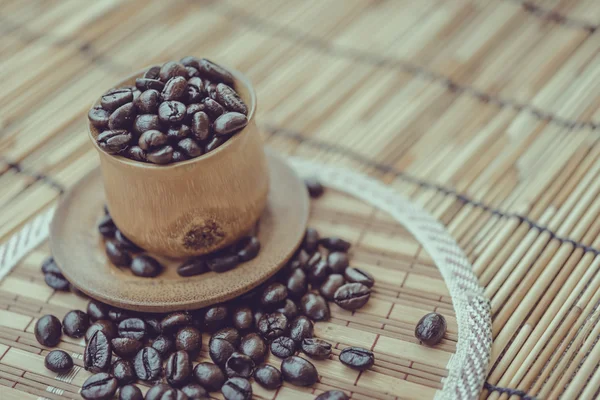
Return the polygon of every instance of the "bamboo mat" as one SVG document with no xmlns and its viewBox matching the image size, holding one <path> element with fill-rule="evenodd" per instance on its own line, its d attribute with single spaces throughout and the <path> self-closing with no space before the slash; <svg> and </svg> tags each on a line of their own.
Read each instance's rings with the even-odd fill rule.
<svg viewBox="0 0 600 400">
<path fill-rule="evenodd" d="M 490 371 L 482 398 L 597 398 L 600 394 L 600 309 L 600 217 L 600 109 L 600 8 L 596 0 L 425 0 L 175 1 L 0 0 L 0 70 L 4 78 L 0 92 L 0 242 L 4 242 L 32 218 L 54 205 L 62 192 L 99 163 L 85 133 L 85 114 L 92 101 L 121 77 L 150 64 L 190 54 L 212 58 L 245 72 L 256 85 L 259 102 L 259 123 L 268 144 L 281 152 L 361 171 L 386 182 L 440 219 L 468 255 L 492 305 L 494 341 Z M 430 398 L 440 386 L 457 339 L 451 302 L 438 272 L 413 238 L 387 217 L 356 200 L 332 191 L 314 204 L 310 222 L 325 232 L 335 232 L 355 242 L 354 261 L 380 277 L 376 292 L 368 307 L 353 315 L 336 309 L 331 323 L 317 325 L 321 335 L 341 346 L 355 344 L 373 347 L 378 361 L 373 370 L 358 375 L 334 360 L 317 366 L 323 378 L 315 393 L 335 386 L 352 392 L 352 398 Z M 60 381 L 42 367 L 44 353 L 31 334 L 35 317 L 50 312 L 61 316 L 71 308 L 85 307 L 84 299 L 50 291 L 43 283 L 38 268 L 49 250 L 44 246 L 31 253 L 0 285 L 0 399 L 71 398 L 87 375 L 81 368 Z M 417 345 L 411 333 L 415 322 L 425 311 L 436 309 L 450 317 L 450 332 L 440 347 L 432 351 Z M 309 392 L 287 385 L 276 394 L 278 399 L 310 398 Z M 81 343 L 63 342 L 60 347 L 81 355 Z M 256 390 L 260 398 L 274 398 L 272 393 Z"/>
</svg>

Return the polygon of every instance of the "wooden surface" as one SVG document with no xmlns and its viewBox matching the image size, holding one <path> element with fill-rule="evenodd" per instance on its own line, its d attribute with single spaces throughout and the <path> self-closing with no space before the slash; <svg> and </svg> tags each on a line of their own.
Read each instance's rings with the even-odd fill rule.
<svg viewBox="0 0 600 400">
<path fill-rule="evenodd" d="M 0 172 L 0 240 L 4 240 L 39 212 L 54 204 L 62 189 L 71 185 L 99 163 L 85 133 L 85 111 L 102 90 L 124 75 L 156 61 L 191 54 L 216 58 L 246 73 L 256 86 L 261 109 L 257 121 L 269 144 L 278 151 L 360 170 L 388 183 L 437 216 L 464 248 L 492 303 L 494 342 L 488 385 L 481 397 L 508 399 L 507 387 L 516 399 L 526 394 L 542 398 L 595 398 L 600 384 L 599 318 L 600 176 L 600 88 L 600 8 L 596 0 L 443 0 L 217 1 L 97 1 L 82 8 L 80 0 L 3 0 L 0 11 L 0 60 L 4 79 L 0 93 Z M 373 371 L 354 376 L 334 362 L 319 367 L 325 378 L 318 391 L 343 381 L 356 398 L 402 396 L 413 392 L 428 398 L 444 374 L 444 357 L 423 356 L 412 340 L 412 325 L 427 308 L 452 312 L 437 271 L 422 261 L 418 246 L 388 219 L 353 201 L 333 194 L 320 201 L 311 214 L 313 223 L 349 237 L 357 243 L 355 259 L 384 276 L 368 309 L 353 315 L 337 313 L 333 322 L 321 325 L 322 334 L 344 344 L 362 343 L 375 348 L 379 363 Z M 66 397 L 45 392 L 48 385 L 74 391 L 86 374 L 79 371 L 73 385 L 55 380 L 42 368 L 40 351 L 30 335 L 33 318 L 50 310 L 59 314 L 85 303 L 45 289 L 38 268 L 47 251 L 40 248 L 0 284 L 4 310 L 0 311 L 0 395 L 22 399 L 21 390 L 53 398 Z M 285 387 L 277 398 L 303 398 L 301 389 Z M 63 347 L 79 353 L 82 347 L 65 343 Z M 451 336 L 444 354 L 452 352 Z"/>
</svg>

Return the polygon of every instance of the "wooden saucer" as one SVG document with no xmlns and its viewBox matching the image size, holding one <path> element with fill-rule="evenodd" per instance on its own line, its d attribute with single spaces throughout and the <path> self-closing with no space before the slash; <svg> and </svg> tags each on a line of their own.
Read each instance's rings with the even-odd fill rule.
<svg viewBox="0 0 600 400">
<path fill-rule="evenodd" d="M 50 230 L 50 242 L 53 255 L 63 274 L 78 289 L 95 299 L 111 305 L 127 309 L 146 312 L 166 312 L 185 309 L 195 309 L 232 299 L 254 288 L 276 273 L 291 257 L 302 241 L 307 223 L 309 211 L 309 200 L 303 183 L 289 166 L 278 156 L 267 152 L 270 174 L 270 190 L 267 206 L 260 220 L 259 231 L 261 250 L 256 258 L 227 272 L 219 274 L 211 272 L 192 277 L 180 277 L 175 270 L 183 261 L 158 258 L 165 266 L 165 271 L 156 278 L 143 278 L 134 276 L 127 268 L 117 268 L 109 262 L 104 252 L 103 242 L 96 225 L 103 212 L 105 198 L 100 170 L 96 169 L 81 180 L 64 196 L 55 213 Z"/>
</svg>

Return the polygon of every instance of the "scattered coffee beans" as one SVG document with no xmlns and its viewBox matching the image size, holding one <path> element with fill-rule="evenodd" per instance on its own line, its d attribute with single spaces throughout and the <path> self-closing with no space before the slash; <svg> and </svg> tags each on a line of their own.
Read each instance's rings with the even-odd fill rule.
<svg viewBox="0 0 600 400">
<path fill-rule="evenodd" d="M 445 318 L 439 313 L 434 312 L 427 314 L 420 319 L 415 329 L 415 336 L 422 343 L 429 346 L 433 346 L 437 344 L 442 340 L 447 328 L 447 324 Z"/>
<path fill-rule="evenodd" d="M 318 381 L 318 374 L 314 365 L 306 359 L 296 356 L 291 356 L 282 361 L 281 370 L 284 380 L 298 386 L 310 386 L 314 384 Z"/>
<path fill-rule="evenodd" d="M 277 313 L 266 314 L 262 316 L 258 322 L 258 329 L 262 336 L 267 340 L 272 340 L 280 336 L 284 335 L 288 328 L 288 321 L 286 317 L 282 313 L 276 312 Z"/>
<path fill-rule="evenodd" d="M 290 325 L 290 337 L 298 346 L 306 338 L 312 338 L 314 329 L 313 324 L 311 320 L 305 316 L 298 316 Z"/>
<path fill-rule="evenodd" d="M 280 387 L 283 383 L 283 378 L 281 372 L 276 368 L 270 365 L 264 364 L 255 369 L 254 376 L 255 381 L 266 389 L 270 390 L 274 390 Z"/>
<path fill-rule="evenodd" d="M 267 354 L 268 350 L 267 346 L 265 342 L 258 334 L 254 333 L 249 333 L 241 339 L 241 342 L 239 347 L 239 351 L 243 354 L 251 358 L 255 364 L 260 364 L 265 358 Z"/>
<path fill-rule="evenodd" d="M 36 339 L 41 345 L 49 347 L 54 347 L 60 342 L 62 326 L 59 320 L 55 316 L 51 315 L 44 315 L 37 321 L 35 327 L 34 331 Z"/>
<path fill-rule="evenodd" d="M 87 314 L 78 310 L 74 310 L 67 313 L 64 318 L 62 323 L 63 327 L 63 332 L 68 336 L 74 338 L 78 338 L 83 336 L 89 327 L 89 318 Z"/>
<path fill-rule="evenodd" d="M 366 349 L 358 347 L 351 347 L 343 349 L 340 354 L 339 358 L 342 363 L 347 366 L 354 369 L 360 370 L 364 370 L 370 368 L 374 363 L 374 356 L 372 352 Z"/>
<path fill-rule="evenodd" d="M 49 370 L 58 373 L 65 373 L 71 370 L 73 366 L 73 361 L 70 355 L 64 351 L 60 350 L 53 350 L 46 355 L 45 360 L 45 367 Z"/>
<path fill-rule="evenodd" d="M 303 296 L 301 300 L 301 304 L 302 312 L 311 319 L 315 321 L 322 321 L 330 319 L 330 311 L 329 306 L 326 300 L 321 296 L 317 294 L 310 292 Z"/>
<path fill-rule="evenodd" d="M 374 285 L 374 279 L 372 275 L 365 271 L 361 269 L 350 267 L 351 268 L 346 268 L 345 273 L 345 278 L 348 282 L 355 283 L 359 283 L 370 288 Z"/>
<path fill-rule="evenodd" d="M 360 283 L 347 283 L 336 290 L 334 297 L 335 303 L 342 308 L 349 310 L 355 310 L 364 306 L 369 300 L 371 291 L 368 287 Z"/>
</svg>

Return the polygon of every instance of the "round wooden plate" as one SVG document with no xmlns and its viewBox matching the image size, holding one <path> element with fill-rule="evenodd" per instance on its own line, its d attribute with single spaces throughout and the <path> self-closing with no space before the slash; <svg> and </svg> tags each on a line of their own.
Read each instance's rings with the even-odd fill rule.
<svg viewBox="0 0 600 400">
<path fill-rule="evenodd" d="M 156 278 L 143 278 L 134 276 L 127 268 L 118 268 L 111 264 L 105 256 L 103 242 L 96 225 L 103 212 L 105 199 L 100 170 L 96 169 L 80 181 L 64 196 L 55 213 L 50 230 L 50 243 L 53 256 L 67 279 L 78 289 L 95 299 L 122 308 L 146 312 L 166 312 L 185 309 L 195 309 L 232 299 L 254 288 L 276 273 L 291 257 L 302 241 L 308 220 L 309 200 L 304 184 L 287 164 L 279 157 L 267 152 L 270 174 L 270 190 L 267 206 L 260 220 L 258 235 L 261 243 L 261 250 L 256 258 L 227 272 L 219 274 L 211 272 L 193 277 L 180 277 L 175 270 L 182 260 L 170 260 L 157 257 L 166 267 L 164 272 Z"/>
</svg>

